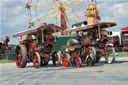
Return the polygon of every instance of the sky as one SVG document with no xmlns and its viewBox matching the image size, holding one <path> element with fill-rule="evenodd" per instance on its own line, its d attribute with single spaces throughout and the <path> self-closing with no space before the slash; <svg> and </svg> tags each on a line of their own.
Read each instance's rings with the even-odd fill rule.
<svg viewBox="0 0 128 85">
<path fill-rule="evenodd" d="M 0 0 L 0 40 L 6 39 L 5 38 L 5 36 L 9 36 L 10 38 L 10 40 L 9 44 L 18 44 L 18 38 L 13 38 L 12 35 L 19 32 L 29 29 L 30 29 L 29 27 L 27 15 L 27 9 L 25 8 L 27 0 Z M 112 27 L 111 31 L 120 31 L 121 28 L 126 27 L 128 26 L 128 0 L 97 0 L 97 5 L 100 17 L 101 17 L 101 22 L 104 21 L 112 22 L 116 22 L 118 26 Z M 85 10 L 87 7 L 87 0 L 84 0 L 83 2 L 77 5 L 73 5 L 72 7 L 69 8 L 73 8 Z M 72 11 L 68 11 L 75 16 L 75 13 L 77 14 L 77 17 L 79 17 L 81 21 L 85 21 L 86 19 L 83 12 L 79 12 L 72 13 Z M 45 6 L 50 6 L 54 7 L 56 6 L 49 2 L 47 3 L 48 0 L 38 0 L 42 2 L 41 3 L 40 5 Z M 46 12 L 48 11 L 53 11 L 55 10 L 42 9 L 38 9 L 38 15 L 40 16 L 48 13 Z M 37 27 L 42 23 L 50 23 L 52 16 L 45 20 L 44 20 L 37 24 L 36 25 Z M 73 19 L 69 16 L 68 17 L 70 24 L 74 24 L 75 23 Z M 33 17 L 35 17 L 34 13 L 35 13 L 33 8 L 32 11 Z M 74 0 L 70 0 L 71 2 Z M 56 0 L 52 0 L 54 1 Z M 53 16 L 55 16 L 54 14 Z M 48 4 L 49 3 L 51 4 Z"/>
</svg>

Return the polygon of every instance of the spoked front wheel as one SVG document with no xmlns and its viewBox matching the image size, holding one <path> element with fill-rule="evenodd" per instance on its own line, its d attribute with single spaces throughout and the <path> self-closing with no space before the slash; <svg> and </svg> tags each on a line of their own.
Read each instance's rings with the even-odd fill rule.
<svg viewBox="0 0 128 85">
<path fill-rule="evenodd" d="M 115 49 L 112 47 L 108 46 L 105 50 L 106 55 L 105 56 L 105 61 L 109 64 L 113 63 L 115 60 Z"/>
<path fill-rule="evenodd" d="M 68 67 L 70 63 L 70 54 L 67 53 L 63 53 L 62 58 L 62 64 L 64 67 Z"/>
<path fill-rule="evenodd" d="M 82 66 L 82 63 L 81 58 L 76 58 L 75 61 L 76 67 L 78 68 Z"/>
<path fill-rule="evenodd" d="M 55 66 L 59 66 L 61 62 L 61 52 L 59 51 L 55 53 L 52 60 L 53 62 L 54 67 Z"/>
<path fill-rule="evenodd" d="M 41 61 L 40 56 L 38 52 L 36 52 L 33 54 L 32 61 L 35 68 L 39 68 L 41 63 Z"/>
</svg>

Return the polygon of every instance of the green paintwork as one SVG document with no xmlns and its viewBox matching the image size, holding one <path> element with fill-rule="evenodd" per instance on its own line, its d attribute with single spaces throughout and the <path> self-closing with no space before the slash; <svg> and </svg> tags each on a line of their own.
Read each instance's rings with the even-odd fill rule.
<svg viewBox="0 0 128 85">
<path fill-rule="evenodd" d="M 9 51 L 5 51 L 5 54 L 15 54 L 15 50 L 7 50 Z"/>
<path fill-rule="evenodd" d="M 7 50 L 9 51 L 5 51 L 5 55 L 7 60 L 15 60 L 15 50 Z"/>
<path fill-rule="evenodd" d="M 74 38 L 71 36 L 60 36 L 62 37 L 57 37 L 56 43 L 55 44 L 52 49 L 52 52 L 58 51 L 65 52 L 65 49 L 60 49 L 61 46 L 65 46 L 66 45 L 68 40 Z"/>
</svg>

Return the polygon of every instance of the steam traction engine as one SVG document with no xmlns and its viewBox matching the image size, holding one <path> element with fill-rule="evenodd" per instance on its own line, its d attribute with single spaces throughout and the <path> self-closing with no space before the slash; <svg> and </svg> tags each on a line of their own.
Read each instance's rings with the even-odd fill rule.
<svg viewBox="0 0 128 85">
<path fill-rule="evenodd" d="M 2 55 L 6 53 L 4 52 L 10 50 L 10 49 L 8 45 L 9 39 L 9 35 L 8 37 L 7 35 L 5 40 L 0 40 L 0 58 L 4 56 Z"/>
<path fill-rule="evenodd" d="M 114 26 L 116 25 L 116 23 L 110 22 L 101 22 L 99 23 L 94 24 L 90 25 L 87 25 L 82 27 L 78 27 L 78 28 L 65 31 L 64 30 L 64 34 L 68 34 L 69 33 L 73 35 L 72 33 L 76 32 L 75 36 L 72 39 L 68 40 L 67 45 L 63 46 L 61 46 L 61 49 L 65 49 L 66 50 L 62 55 L 62 65 L 66 67 L 70 65 L 74 65 L 74 63 L 76 67 L 79 67 L 83 65 L 81 64 L 87 63 L 88 66 L 94 65 L 93 64 L 98 62 L 102 56 L 104 56 L 107 63 L 111 63 L 114 62 L 115 58 L 115 51 L 112 44 L 109 42 L 108 33 L 104 28 Z"/>
<path fill-rule="evenodd" d="M 93 65 L 95 63 L 96 51 L 94 47 L 91 43 L 92 41 L 91 42 L 91 37 L 94 37 L 88 33 L 91 32 L 92 27 L 94 26 L 90 25 L 87 25 L 89 26 L 86 26 L 74 29 L 68 30 L 63 32 L 64 34 L 68 34 L 68 33 L 72 35 L 74 35 L 74 37 L 73 38 L 68 40 L 66 45 L 64 46 L 59 47 L 62 49 L 65 49 L 65 51 L 62 55 L 61 60 L 62 58 L 62 65 L 66 67 L 71 65 L 75 65 L 77 67 L 81 67 L 83 63 L 84 65 L 85 63 L 89 66 Z M 83 24 L 87 21 L 80 23 L 78 24 Z"/>
<path fill-rule="evenodd" d="M 51 53 L 52 47 L 53 47 L 55 42 L 54 41 L 55 37 L 51 34 L 53 33 L 62 31 L 61 30 L 61 28 L 57 26 L 53 25 L 49 25 L 43 24 L 38 28 L 34 29 L 19 33 L 13 35 L 13 37 L 18 37 L 20 36 L 21 38 L 20 45 L 19 45 L 16 47 L 15 56 L 16 63 L 17 67 L 22 68 L 24 68 L 25 67 L 27 63 L 32 62 L 33 62 L 34 67 L 37 68 L 41 66 L 39 65 L 46 66 L 47 66 L 47 65 L 50 59 L 51 61 L 52 59 L 54 66 L 56 66 L 58 59 L 55 55 L 57 54 L 55 52 Z M 23 39 L 22 35 L 26 35 L 26 37 L 27 38 Z"/>
<path fill-rule="evenodd" d="M 110 63 L 109 64 L 114 62 L 115 60 L 115 50 L 112 43 L 110 41 L 108 35 L 110 35 L 110 27 L 114 26 L 117 24 L 113 22 L 102 22 L 94 24 L 94 28 L 96 29 L 96 36 L 95 34 L 96 38 L 94 46 L 96 49 L 96 54 L 97 52 L 96 56 L 95 63 L 98 63 L 101 57 L 104 56 L 104 57 L 106 61 L 106 63 Z M 109 31 L 108 31 L 104 28 L 108 28 Z"/>
</svg>

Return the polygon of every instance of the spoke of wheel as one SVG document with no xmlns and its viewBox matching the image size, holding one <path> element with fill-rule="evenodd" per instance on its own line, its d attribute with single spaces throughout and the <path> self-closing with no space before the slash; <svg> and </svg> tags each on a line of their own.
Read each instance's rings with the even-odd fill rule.
<svg viewBox="0 0 128 85">
<path fill-rule="evenodd" d="M 79 2 L 76 1 L 78 0 L 76 0 L 70 3 L 65 5 L 64 7 L 66 7 L 71 6 Z"/>
<path fill-rule="evenodd" d="M 69 7 L 70 5 L 70 7 L 75 4 L 78 4 L 84 0 L 74 0 L 76 1 L 69 3 L 71 4 L 67 4 L 63 7 Z"/>
<path fill-rule="evenodd" d="M 29 1 L 30 0 L 27 0 L 27 4 Z"/>
<path fill-rule="evenodd" d="M 59 9 L 55 7 L 42 6 L 36 5 L 28 4 L 28 6 L 38 8 L 42 8 L 55 9 Z"/>
<path fill-rule="evenodd" d="M 29 0 L 26 2 L 31 3 L 32 0 Z"/>
<path fill-rule="evenodd" d="M 20 53 L 18 56 L 18 63 L 20 63 L 22 58 L 22 54 Z"/>
<path fill-rule="evenodd" d="M 70 1 L 69 0 L 65 0 L 65 3 L 64 0 L 63 1 L 63 5 L 64 7 L 69 4 Z"/>
<path fill-rule="evenodd" d="M 74 10 L 76 8 L 80 5 L 81 2 L 82 4 L 83 0 L 80 0 L 75 6 L 75 8 L 73 6 Z"/>
<path fill-rule="evenodd" d="M 65 19 L 66 20 L 69 27 L 70 29 L 71 27 L 71 26 L 68 19 L 67 20 L 67 16 L 62 12 L 63 15 Z"/>
<path fill-rule="evenodd" d="M 29 11 L 30 20 L 32 21 L 33 17 L 32 19 L 32 14 L 30 9 L 28 9 Z"/>
<path fill-rule="evenodd" d="M 29 9 L 27 7 L 27 12 L 28 16 L 27 14 L 29 22 L 30 23 L 31 22 L 30 13 L 29 14 Z"/>
<path fill-rule="evenodd" d="M 59 7 L 53 0 L 49 0 L 49 1 L 58 7 Z"/>
<path fill-rule="evenodd" d="M 74 6 L 76 7 L 73 7 L 73 9 L 77 9 L 75 8 L 78 7 L 80 4 L 81 3 L 84 1 L 82 0 L 80 1 L 79 2 L 79 3 Z M 79 20 L 81 20 L 81 19 L 77 14 L 75 11 L 72 11 Z M 85 8 L 85 10 L 86 10 L 86 9 Z M 84 10 L 83 11 L 84 13 Z"/>
<path fill-rule="evenodd" d="M 50 7 L 52 5 L 47 1 L 49 0 L 45 0 Z"/>
<path fill-rule="evenodd" d="M 38 59 L 36 55 L 36 63 L 38 63 Z"/>
<path fill-rule="evenodd" d="M 33 0 L 30 0 L 30 4 L 32 1 Z"/>
<path fill-rule="evenodd" d="M 53 23 L 57 21 L 57 17 L 59 13 L 59 10 L 53 19 L 52 19 L 51 23 Z"/>
<path fill-rule="evenodd" d="M 37 10 L 36 7 L 34 7 L 35 9 L 36 18 L 38 18 Z M 36 5 L 37 6 L 39 0 L 37 0 Z"/>
<path fill-rule="evenodd" d="M 65 7 L 66 10 L 76 11 L 85 12 L 85 10 L 77 9 L 69 8 Z"/>
<path fill-rule="evenodd" d="M 78 22 L 80 22 L 80 20 L 75 17 L 70 13 L 68 11 L 64 11 L 73 18 Z"/>
<path fill-rule="evenodd" d="M 47 18 L 52 15 L 56 13 L 58 11 L 54 11 L 50 13 L 37 19 L 31 22 L 34 23 L 39 22 L 39 21 Z"/>
<path fill-rule="evenodd" d="M 66 1 L 62 0 L 62 3 L 64 7 L 65 2 Z"/>
<path fill-rule="evenodd" d="M 77 15 L 75 11 L 72 11 L 77 18 L 81 21 L 81 18 Z"/>
</svg>

